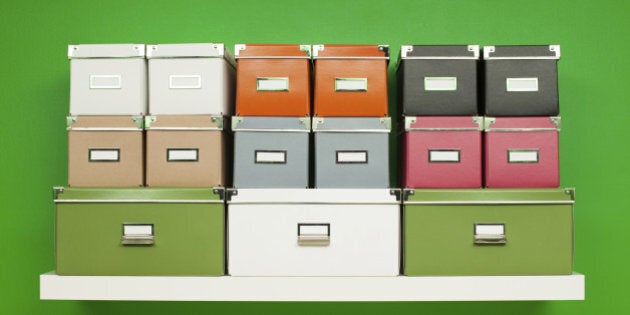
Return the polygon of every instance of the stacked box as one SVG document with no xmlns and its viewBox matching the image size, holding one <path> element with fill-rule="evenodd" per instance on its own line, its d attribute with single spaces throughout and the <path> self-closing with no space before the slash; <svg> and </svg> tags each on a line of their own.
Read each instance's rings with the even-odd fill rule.
<svg viewBox="0 0 630 315">
<path fill-rule="evenodd" d="M 226 186 L 226 137 L 223 131 L 224 116 L 200 115 L 159 115 L 159 116 L 145 116 L 146 144 L 146 185 L 154 187 L 209 187 Z"/>
<path fill-rule="evenodd" d="M 234 174 L 233 183 L 235 188 L 307 188 L 309 184 L 309 148 L 310 118 L 286 117 L 240 117 L 234 116 L 232 120 L 232 129 L 234 133 Z"/>
<path fill-rule="evenodd" d="M 571 274 L 573 270 L 573 214 L 574 190 L 570 189 L 424 189 L 405 191 L 403 205 L 403 249 L 404 255 L 403 264 L 404 274 L 410 276 L 483 276 L 506 275 L 552 275 Z"/>
<path fill-rule="evenodd" d="M 68 119 L 68 184 L 72 187 L 128 187 L 144 185 L 144 169 L 143 165 L 144 153 L 143 121 L 142 117 L 147 111 L 147 73 L 145 57 L 145 44 L 105 44 L 103 45 L 69 45 L 68 54 L 71 69 L 70 78 L 70 115 Z"/>
<path fill-rule="evenodd" d="M 228 273 L 233 276 L 395 276 L 399 275 L 400 249 L 400 191 L 387 189 L 238 189 L 227 193 L 231 196 L 228 202 Z"/>
<path fill-rule="evenodd" d="M 389 154 L 388 147 L 391 122 L 390 117 L 360 117 L 356 118 L 336 117 L 315 117 L 313 121 L 315 159 L 314 188 L 385 188 L 389 186 Z"/>
<path fill-rule="evenodd" d="M 482 188 L 482 141 L 483 117 L 469 117 L 422 116 L 412 117 L 407 116 L 405 120 L 405 132 L 403 138 L 403 158 L 402 173 L 403 187 L 426 188 Z"/>
<path fill-rule="evenodd" d="M 224 115 L 232 115 L 234 104 L 235 59 L 222 43 L 204 43 L 202 44 L 169 44 L 147 45 L 147 56 L 149 63 L 149 111 L 151 115 L 146 117 L 146 139 L 147 143 L 146 170 L 146 185 L 154 187 L 205 187 L 226 186 L 227 179 L 224 171 L 227 148 L 226 138 L 223 131 Z"/>
<path fill-rule="evenodd" d="M 279 116 L 302 117 L 310 116 L 310 101 L 311 45 L 236 44 L 235 49 L 235 54 L 238 65 L 237 69 L 236 98 L 236 116 Z"/>
<path fill-rule="evenodd" d="M 560 117 L 556 117 L 559 113 L 557 62 L 560 57 L 560 45 L 541 45 L 537 46 L 484 46 L 485 105 L 484 110 L 486 117 L 485 138 L 485 187 L 559 187 L 558 137 Z"/>
<path fill-rule="evenodd" d="M 314 188 L 389 188 L 389 133 L 391 129 L 391 121 L 388 115 L 387 67 L 389 59 L 389 47 L 385 45 L 313 45 L 314 71 L 314 115 L 313 124 L 315 157 L 314 166 Z"/>
<path fill-rule="evenodd" d="M 55 193 L 55 244 L 56 272 L 60 275 L 120 276 L 219 276 L 224 274 L 224 219 L 223 188 L 146 188 L 56 188 Z"/>
<path fill-rule="evenodd" d="M 479 57 L 479 45 L 450 45 L 446 46 L 424 45 L 405 45 L 401 47 L 397 68 L 399 102 L 405 123 L 405 129 L 403 135 L 402 186 L 409 188 L 477 188 L 482 186 L 481 157 L 482 149 L 481 134 L 483 117 L 475 116 L 478 112 L 477 72 Z"/>
<path fill-rule="evenodd" d="M 559 187 L 559 154 L 558 145 L 560 126 L 560 117 L 486 117 L 484 138 L 485 142 L 485 186 L 490 188 L 537 187 Z"/>
<path fill-rule="evenodd" d="M 236 115 L 232 121 L 232 129 L 234 133 L 234 188 L 309 188 L 309 146 L 311 99 L 311 45 L 294 45 L 236 44 L 235 49 L 237 68 Z"/>
</svg>

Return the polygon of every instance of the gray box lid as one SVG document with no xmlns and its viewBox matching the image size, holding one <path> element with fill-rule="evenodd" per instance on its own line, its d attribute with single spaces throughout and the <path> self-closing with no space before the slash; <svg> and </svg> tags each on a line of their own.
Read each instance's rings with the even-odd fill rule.
<svg viewBox="0 0 630 315">
<path fill-rule="evenodd" d="M 232 116 L 232 130 L 236 132 L 240 131 L 281 132 L 310 132 L 311 128 L 311 122 L 309 117 L 254 117 Z"/>
<path fill-rule="evenodd" d="M 484 60 L 503 59 L 560 59 L 560 45 L 524 45 L 520 46 L 485 46 L 483 50 L 484 54 Z"/>
<path fill-rule="evenodd" d="M 354 117 L 350 118 L 346 117 L 314 117 L 313 119 L 312 128 L 314 132 L 386 132 L 390 132 L 391 128 L 391 117 Z"/>
<path fill-rule="evenodd" d="M 479 45 L 403 45 L 401 48 L 400 58 L 405 59 L 479 59 Z"/>
<path fill-rule="evenodd" d="M 145 58 L 145 44 L 82 44 L 80 45 L 68 45 L 68 58 L 71 59 L 104 58 Z"/>
</svg>

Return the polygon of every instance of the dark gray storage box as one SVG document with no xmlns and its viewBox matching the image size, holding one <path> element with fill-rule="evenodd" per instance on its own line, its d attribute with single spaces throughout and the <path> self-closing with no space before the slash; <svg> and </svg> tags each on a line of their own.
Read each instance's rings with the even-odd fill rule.
<svg viewBox="0 0 630 315">
<path fill-rule="evenodd" d="M 233 185 L 237 188 L 307 188 L 309 183 L 309 146 L 310 118 L 306 117 L 240 117 L 234 116 L 232 120 L 232 129 L 234 133 L 234 162 Z"/>
<path fill-rule="evenodd" d="M 485 115 L 492 116 L 555 116 L 559 114 L 557 61 L 560 57 L 560 45 L 545 45 L 543 46 L 490 46 L 484 47 L 485 90 Z"/>
<path fill-rule="evenodd" d="M 389 175 L 389 134 L 391 127 L 391 121 L 390 117 L 380 118 L 373 117 L 365 118 L 349 118 L 331 117 L 323 118 L 313 118 L 315 168 L 314 175 L 314 188 L 388 188 L 390 180 Z"/>
<path fill-rule="evenodd" d="M 477 72 L 479 56 L 479 45 L 471 45 L 431 46 L 418 45 L 403 45 L 401 49 L 397 70 L 399 95 L 398 99 L 404 115 L 409 116 L 427 115 L 432 116 L 472 116 L 478 114 Z"/>
</svg>

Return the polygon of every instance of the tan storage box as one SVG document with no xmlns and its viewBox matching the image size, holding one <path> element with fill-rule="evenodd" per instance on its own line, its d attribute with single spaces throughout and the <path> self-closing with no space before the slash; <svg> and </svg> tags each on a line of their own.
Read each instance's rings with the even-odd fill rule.
<svg viewBox="0 0 630 315">
<path fill-rule="evenodd" d="M 207 115 L 163 115 L 145 117 L 146 139 L 147 143 L 146 168 L 146 185 L 156 187 L 206 187 L 225 186 L 225 139 L 223 135 L 223 117 Z"/>
<path fill-rule="evenodd" d="M 70 116 L 68 120 L 68 186 L 73 187 L 124 187 L 143 186 L 144 175 L 143 160 L 143 122 L 141 116 Z"/>
</svg>

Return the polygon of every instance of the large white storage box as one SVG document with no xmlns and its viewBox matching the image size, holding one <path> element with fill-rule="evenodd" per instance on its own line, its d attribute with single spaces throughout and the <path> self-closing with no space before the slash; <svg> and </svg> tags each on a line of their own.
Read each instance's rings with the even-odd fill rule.
<svg viewBox="0 0 630 315">
<path fill-rule="evenodd" d="M 399 191 L 387 189 L 237 189 L 228 192 L 228 273 L 233 276 L 394 276 L 399 275 L 400 227 Z"/>
<path fill-rule="evenodd" d="M 203 44 L 163 44 L 147 46 L 147 56 L 149 64 L 149 112 L 153 115 L 232 115 L 234 103 L 235 69 L 235 63 L 233 55 L 227 50 L 223 44 L 215 43 L 207 43 Z"/>
<path fill-rule="evenodd" d="M 70 82 L 70 115 L 142 115 L 147 113 L 147 69 L 145 57 L 145 44 L 91 44 L 89 45 L 69 45 L 68 52 L 71 67 Z"/>
</svg>

